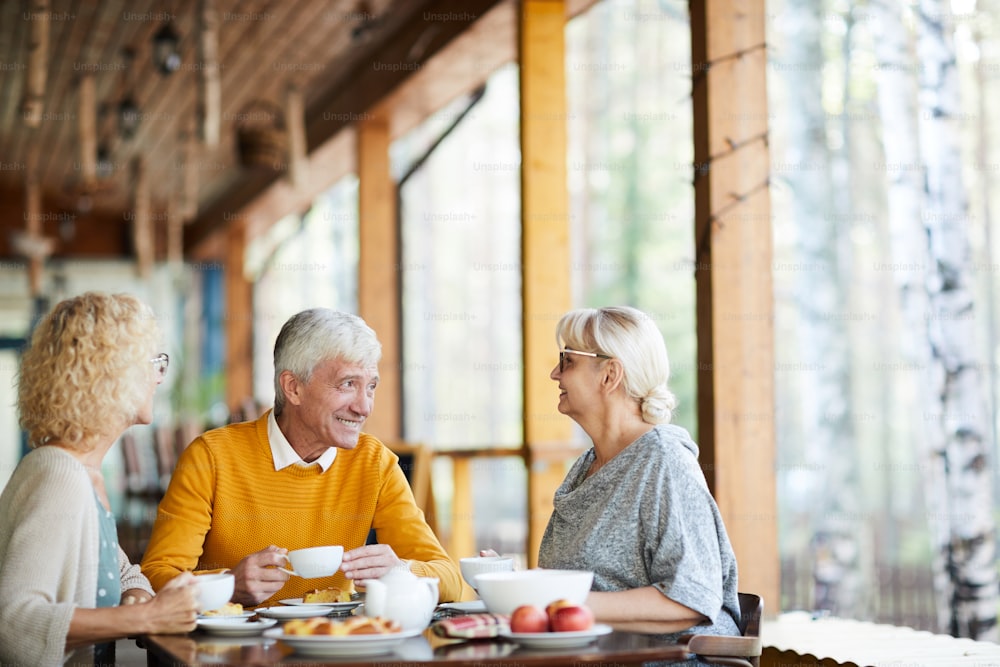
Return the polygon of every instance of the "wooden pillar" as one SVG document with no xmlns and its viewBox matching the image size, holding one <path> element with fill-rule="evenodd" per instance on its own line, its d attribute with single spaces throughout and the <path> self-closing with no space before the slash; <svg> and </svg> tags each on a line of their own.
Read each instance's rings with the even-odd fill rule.
<svg viewBox="0 0 1000 667">
<path fill-rule="evenodd" d="M 474 508 L 472 504 L 473 494 L 472 459 L 467 457 L 456 457 L 451 460 L 454 466 L 453 479 L 453 501 L 451 511 L 451 519 L 450 538 L 448 548 L 450 555 L 457 559 L 478 554 L 478 547 L 475 541 Z"/>
<path fill-rule="evenodd" d="M 768 184 L 769 168 L 766 85 L 765 0 L 704 0 L 691 3 L 693 98 L 695 145 L 695 215 L 698 349 L 698 420 L 702 462 L 739 560 L 739 589 L 763 595 L 769 615 L 779 611 L 780 568 L 777 541 L 774 405 L 773 301 L 771 271 L 771 217 Z"/>
<path fill-rule="evenodd" d="M 155 254 L 150 192 L 150 184 L 147 161 L 141 156 L 134 159 L 133 166 L 133 186 L 134 190 L 132 226 L 133 230 L 133 247 L 136 257 L 138 275 L 144 279 L 149 278 L 151 273 Z"/>
<path fill-rule="evenodd" d="M 97 179 L 97 113 L 98 107 L 95 77 L 93 73 L 84 73 L 79 80 L 79 92 L 78 131 L 81 189 L 89 193 L 96 183 Z"/>
<path fill-rule="evenodd" d="M 298 84 L 292 83 L 286 88 L 285 115 L 288 138 L 287 175 L 292 186 L 297 189 L 301 189 L 306 183 L 308 164 L 304 101 L 301 88 Z"/>
<path fill-rule="evenodd" d="M 44 253 L 42 213 L 42 189 L 38 174 L 38 151 L 36 146 L 29 151 L 26 173 L 25 186 L 25 216 L 26 222 L 25 245 L 26 255 L 28 259 L 28 274 L 29 290 L 32 297 L 40 297 L 43 292 L 44 260 L 47 253 Z"/>
<path fill-rule="evenodd" d="M 199 147 L 197 141 L 197 122 L 192 118 L 187 124 L 186 128 L 179 137 L 181 144 L 182 164 L 180 190 L 180 200 L 179 215 L 185 224 L 193 220 L 198 212 L 199 170 L 195 164 L 198 156 Z"/>
<path fill-rule="evenodd" d="M 396 188 L 391 175 L 389 153 L 391 141 L 388 120 L 379 113 L 373 118 L 359 122 L 357 134 L 357 157 L 359 184 L 359 238 L 360 244 L 358 302 L 359 314 L 375 331 L 382 345 L 382 358 L 379 368 L 380 380 L 375 409 L 364 428 L 388 444 L 402 440 L 401 389 L 401 341 L 399 267 L 399 231 L 396 218 Z"/>
<path fill-rule="evenodd" d="M 201 136 L 207 146 L 214 147 L 219 144 L 221 128 L 221 79 L 218 55 L 219 29 L 219 19 L 214 0 L 201 0 L 199 11 L 199 48 L 202 67 L 200 87 L 202 111 L 201 123 Z"/>
<path fill-rule="evenodd" d="M 21 111 L 23 120 L 26 126 L 36 129 L 41 124 L 47 81 L 47 74 L 49 63 L 50 23 L 50 0 L 34 0 L 27 5 L 31 18 L 31 24 L 29 30 L 28 59 L 26 74 L 24 78 L 24 94 Z"/>
<path fill-rule="evenodd" d="M 246 399 L 253 396 L 253 295 L 252 284 L 244 278 L 244 256 L 247 238 L 244 220 L 233 220 L 228 226 L 227 231 L 225 267 L 226 333 L 226 402 L 231 414 L 240 409 Z"/>
<path fill-rule="evenodd" d="M 552 497 L 565 473 L 566 449 L 572 434 L 571 421 L 557 412 L 557 391 L 548 376 L 557 359 L 555 324 L 570 305 L 570 260 L 566 154 L 565 7 L 564 0 L 523 0 L 519 6 L 519 47 L 521 112 L 522 266 L 522 311 L 524 370 L 524 437 L 528 461 L 528 537 L 527 554 L 529 566 L 536 565 L 541 537 L 552 510 Z"/>
</svg>

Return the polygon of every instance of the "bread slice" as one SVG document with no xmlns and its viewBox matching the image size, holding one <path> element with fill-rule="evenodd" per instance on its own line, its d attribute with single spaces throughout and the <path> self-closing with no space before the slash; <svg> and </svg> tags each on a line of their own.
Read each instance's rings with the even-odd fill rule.
<svg viewBox="0 0 1000 667">
<path fill-rule="evenodd" d="M 376 617 L 352 616 L 341 621 L 322 618 L 296 619 L 288 621 L 284 626 L 284 633 L 290 635 L 316 635 L 337 636 L 360 635 L 389 634 L 401 632 L 401 627 L 397 622 L 387 619 Z"/>
<path fill-rule="evenodd" d="M 351 594 L 350 590 L 344 590 L 334 587 L 323 589 L 316 589 L 306 592 L 303 597 L 303 602 L 308 603 L 339 603 L 351 601 Z"/>
<path fill-rule="evenodd" d="M 216 616 L 238 616 L 243 614 L 244 609 L 241 603 L 230 602 L 217 609 L 209 611 L 203 612 L 203 616 L 209 617 Z"/>
</svg>

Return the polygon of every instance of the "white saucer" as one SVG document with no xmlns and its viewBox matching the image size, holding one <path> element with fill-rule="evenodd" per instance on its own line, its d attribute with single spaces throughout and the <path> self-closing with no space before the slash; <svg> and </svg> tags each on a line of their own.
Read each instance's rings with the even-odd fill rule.
<svg viewBox="0 0 1000 667">
<path fill-rule="evenodd" d="M 303 605 L 298 606 L 275 606 L 264 608 L 260 608 L 256 610 L 257 614 L 264 617 L 284 620 L 289 619 L 299 619 L 323 616 L 330 614 L 332 610 L 331 606 Z"/>
<path fill-rule="evenodd" d="M 236 616 L 227 618 L 202 618 L 197 621 L 197 626 L 210 634 L 221 636 L 233 637 L 250 636 L 259 634 L 268 628 L 272 627 L 279 622 L 275 619 L 267 618 L 255 621 L 250 621 Z"/>
<path fill-rule="evenodd" d="M 251 610 L 245 610 L 239 614 L 217 615 L 211 614 L 210 616 L 203 613 L 198 615 L 198 619 L 244 619 L 254 615 L 255 612 Z"/>
<path fill-rule="evenodd" d="M 300 655 L 319 657 L 350 657 L 379 655 L 391 652 L 406 639 L 420 635 L 423 631 L 418 629 L 389 634 L 341 636 L 301 635 L 286 635 L 281 627 L 265 631 L 264 636 L 282 641 L 290 646 Z"/>
<path fill-rule="evenodd" d="M 485 603 L 481 600 L 475 600 L 473 601 L 466 601 L 442 603 L 438 605 L 438 609 L 444 609 L 467 613 L 485 613 L 487 610 Z"/>
<path fill-rule="evenodd" d="M 361 600 L 346 602 L 325 602 L 321 603 L 313 602 L 304 602 L 302 598 L 292 598 L 278 601 L 282 604 L 290 606 L 322 606 L 327 607 L 336 612 L 345 612 L 350 611 L 362 605 Z"/>
<path fill-rule="evenodd" d="M 498 634 L 527 648 L 545 649 L 570 648 L 584 646 L 594 641 L 599 637 L 613 632 L 611 626 L 603 624 L 596 624 L 586 631 L 572 632 L 515 633 L 502 628 Z"/>
</svg>

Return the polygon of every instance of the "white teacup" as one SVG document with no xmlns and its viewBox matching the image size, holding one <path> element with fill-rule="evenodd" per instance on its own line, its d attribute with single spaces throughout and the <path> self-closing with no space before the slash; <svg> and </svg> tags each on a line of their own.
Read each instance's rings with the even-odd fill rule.
<svg viewBox="0 0 1000 667">
<path fill-rule="evenodd" d="M 198 613 L 215 610 L 229 602 L 234 592 L 235 578 L 232 573 L 222 573 L 218 574 L 212 574 L 196 575 L 195 580 L 198 587 Z"/>
<path fill-rule="evenodd" d="M 344 551 L 343 546 L 320 546 L 289 551 L 286 558 L 292 566 L 292 570 L 281 568 L 286 573 L 304 578 L 315 578 L 333 575 L 340 567 Z"/>
<path fill-rule="evenodd" d="M 460 559 L 460 568 L 464 579 L 473 589 L 477 588 L 475 579 L 477 575 L 488 573 L 509 571 L 513 571 L 513 558 L 498 556 L 487 556 L 483 557 L 469 557 Z"/>
</svg>

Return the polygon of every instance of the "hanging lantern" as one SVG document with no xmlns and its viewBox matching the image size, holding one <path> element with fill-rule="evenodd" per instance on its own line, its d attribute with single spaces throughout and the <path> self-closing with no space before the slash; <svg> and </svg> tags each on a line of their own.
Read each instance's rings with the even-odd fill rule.
<svg viewBox="0 0 1000 667">
<path fill-rule="evenodd" d="M 168 21 L 153 35 L 153 44 L 152 59 L 158 70 L 164 75 L 169 75 L 178 70 L 181 64 L 180 45 L 180 36 L 173 27 L 172 23 Z"/>
<path fill-rule="evenodd" d="M 123 98 L 119 104 L 118 109 L 118 121 L 119 133 L 123 139 L 128 140 L 132 139 L 135 135 L 138 129 L 141 118 L 141 113 L 139 108 L 130 95 Z"/>
</svg>

